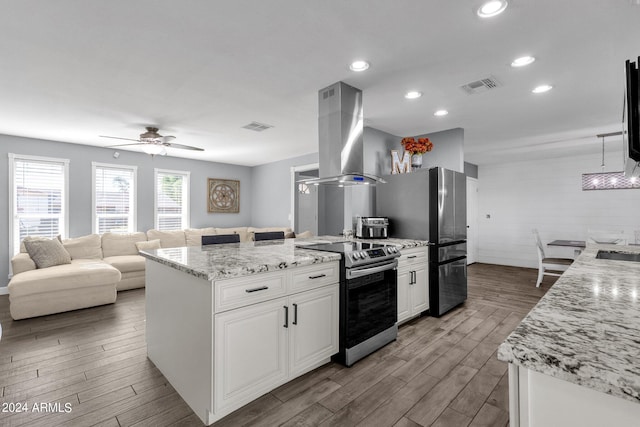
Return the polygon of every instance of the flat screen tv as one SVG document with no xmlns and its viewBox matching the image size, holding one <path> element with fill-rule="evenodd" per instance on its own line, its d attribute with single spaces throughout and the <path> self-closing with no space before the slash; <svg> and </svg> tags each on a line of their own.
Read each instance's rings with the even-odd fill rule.
<svg viewBox="0 0 640 427">
<path fill-rule="evenodd" d="M 626 70 L 626 89 L 625 104 L 623 120 L 623 137 L 625 141 L 624 147 L 628 158 L 635 160 L 635 162 L 640 162 L 640 89 L 638 67 L 640 64 L 640 56 L 637 64 L 627 59 L 625 66 Z"/>
</svg>

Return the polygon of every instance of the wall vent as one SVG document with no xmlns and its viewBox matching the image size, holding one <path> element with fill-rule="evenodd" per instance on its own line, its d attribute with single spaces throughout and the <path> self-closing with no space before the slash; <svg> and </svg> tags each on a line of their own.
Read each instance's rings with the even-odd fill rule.
<svg viewBox="0 0 640 427">
<path fill-rule="evenodd" d="M 268 129 L 274 127 L 271 125 L 265 124 L 257 122 L 254 121 L 244 126 L 242 126 L 242 128 L 258 132 L 261 132 Z"/>
<path fill-rule="evenodd" d="M 460 87 L 469 94 L 476 94 L 488 91 L 502 86 L 495 77 L 489 75 L 489 77 L 466 84 Z"/>
</svg>

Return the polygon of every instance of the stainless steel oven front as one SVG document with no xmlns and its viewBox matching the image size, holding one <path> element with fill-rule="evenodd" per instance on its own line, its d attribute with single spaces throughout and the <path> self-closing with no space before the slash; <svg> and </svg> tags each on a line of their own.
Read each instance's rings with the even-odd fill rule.
<svg viewBox="0 0 640 427">
<path fill-rule="evenodd" d="M 339 362 L 349 366 L 371 353 L 396 339 L 397 335 L 397 259 L 344 269 L 344 278 L 341 287 L 340 310 L 340 351 L 336 357 Z"/>
</svg>

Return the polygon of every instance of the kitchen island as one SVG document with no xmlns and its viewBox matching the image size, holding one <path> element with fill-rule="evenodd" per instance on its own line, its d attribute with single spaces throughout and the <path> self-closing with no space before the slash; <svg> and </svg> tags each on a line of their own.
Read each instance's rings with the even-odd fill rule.
<svg viewBox="0 0 640 427">
<path fill-rule="evenodd" d="M 498 359 L 509 363 L 510 426 L 637 426 L 640 422 L 640 262 L 597 259 L 598 251 L 610 251 L 637 254 L 640 248 L 632 246 L 600 245 L 588 245 L 586 249 L 560 278 L 499 348 Z"/>
<path fill-rule="evenodd" d="M 140 252 L 146 259 L 146 335 L 148 356 L 205 424 L 210 424 L 273 389 L 327 362 L 338 351 L 339 287 L 339 254 L 309 250 L 296 246 L 301 243 L 345 240 L 339 237 L 322 236 L 312 239 L 293 239 L 218 245 L 161 249 Z M 423 246 L 426 242 L 406 240 L 387 241 L 402 248 Z"/>
</svg>

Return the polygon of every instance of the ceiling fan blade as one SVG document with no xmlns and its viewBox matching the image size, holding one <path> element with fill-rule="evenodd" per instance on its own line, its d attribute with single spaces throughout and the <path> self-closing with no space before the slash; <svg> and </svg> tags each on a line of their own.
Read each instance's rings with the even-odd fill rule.
<svg viewBox="0 0 640 427">
<path fill-rule="evenodd" d="M 147 143 L 138 142 L 138 143 L 125 144 L 121 144 L 104 147 L 105 148 L 112 148 L 128 146 L 145 145 L 147 145 Z"/>
<path fill-rule="evenodd" d="M 167 147 L 181 149 L 191 150 L 198 151 L 204 151 L 204 149 L 197 147 L 173 143 L 165 142 L 161 145 L 163 145 Z"/>
<path fill-rule="evenodd" d="M 177 138 L 174 136 L 168 135 L 170 136 L 163 136 L 162 139 L 163 137 L 163 142 L 168 142 L 173 140 Z"/>
<path fill-rule="evenodd" d="M 114 139 L 126 140 L 131 141 L 135 141 L 139 143 L 140 143 L 140 140 L 136 139 L 126 138 L 110 136 L 106 136 L 100 135 L 100 137 Z"/>
</svg>

